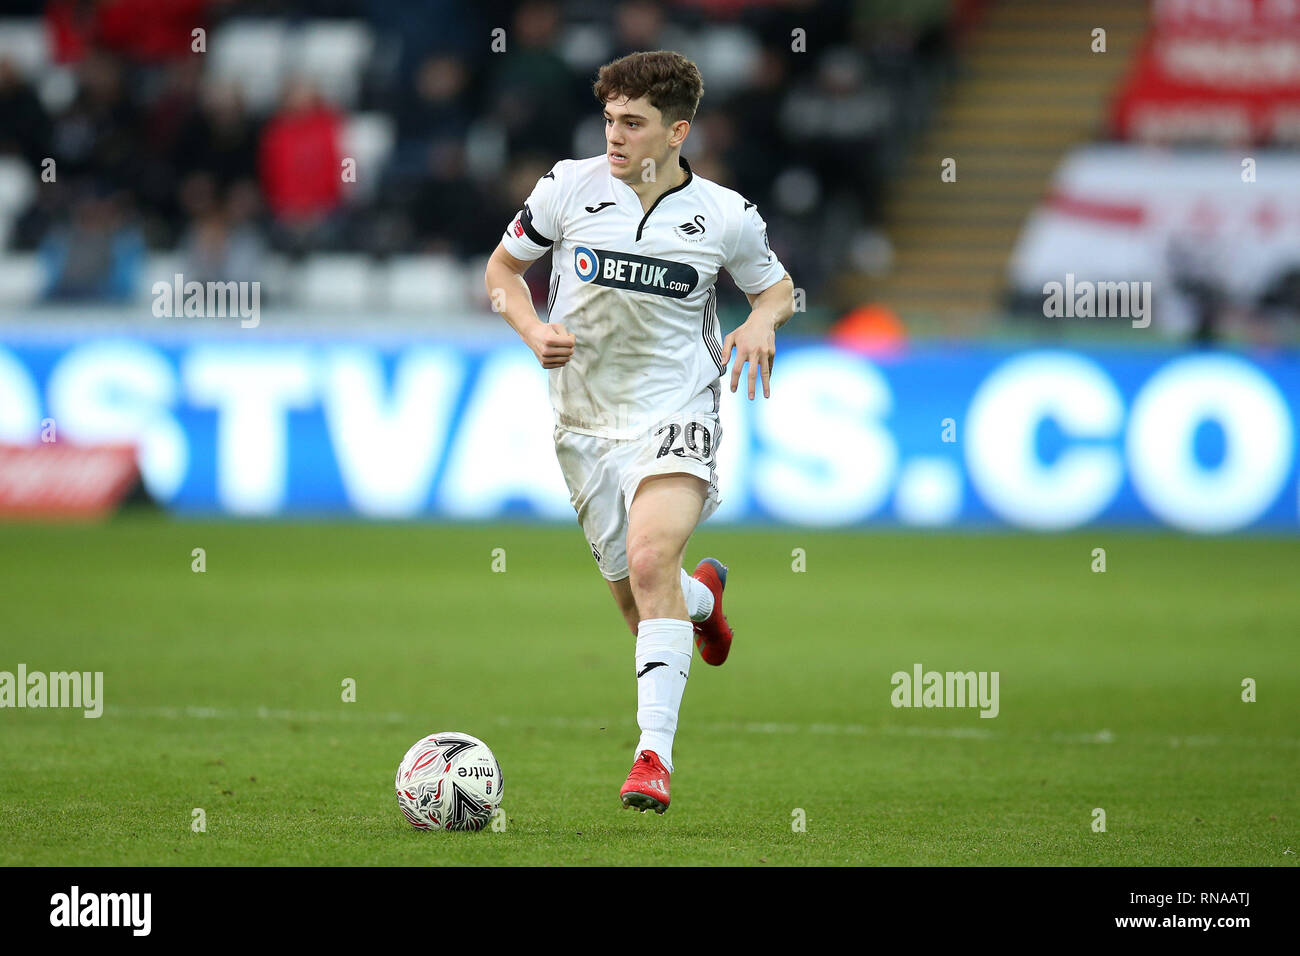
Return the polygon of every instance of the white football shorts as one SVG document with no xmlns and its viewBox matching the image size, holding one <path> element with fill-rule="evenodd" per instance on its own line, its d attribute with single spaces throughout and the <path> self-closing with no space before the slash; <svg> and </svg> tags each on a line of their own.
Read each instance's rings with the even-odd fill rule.
<svg viewBox="0 0 1300 956">
<path fill-rule="evenodd" d="M 629 508 L 642 481 L 649 476 L 686 472 L 708 481 L 708 490 L 699 521 L 704 522 L 721 502 L 716 475 L 716 451 L 722 434 L 717 414 L 709 411 L 686 412 L 663 421 L 644 438 L 614 439 L 575 432 L 557 425 L 554 436 L 557 457 L 580 524 L 603 577 L 612 582 L 629 577 L 626 547 Z"/>
</svg>

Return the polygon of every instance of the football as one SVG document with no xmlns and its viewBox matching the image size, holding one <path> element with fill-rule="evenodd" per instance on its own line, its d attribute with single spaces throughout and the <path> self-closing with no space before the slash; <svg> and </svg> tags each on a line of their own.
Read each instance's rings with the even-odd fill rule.
<svg viewBox="0 0 1300 956">
<path fill-rule="evenodd" d="M 422 738 L 409 749 L 398 767 L 395 784 L 399 808 L 412 827 L 423 830 L 480 830 L 490 821 L 495 810 L 501 803 L 504 786 L 500 767 L 493 753 L 484 742 L 470 735 L 456 732 L 441 732 Z"/>
</svg>

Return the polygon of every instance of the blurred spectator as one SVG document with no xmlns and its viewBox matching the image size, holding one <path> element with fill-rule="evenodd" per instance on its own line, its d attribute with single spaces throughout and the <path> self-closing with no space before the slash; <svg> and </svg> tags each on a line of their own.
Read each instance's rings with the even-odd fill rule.
<svg viewBox="0 0 1300 956">
<path fill-rule="evenodd" d="M 541 167 L 529 166 L 538 172 L 517 204 L 512 204 L 507 197 L 510 192 L 499 188 L 482 189 L 468 176 L 463 144 L 445 140 L 432 150 L 425 178 L 411 206 L 417 236 L 423 251 L 452 253 L 466 258 L 495 246 L 506 223 L 516 212 L 539 177 L 551 167 L 549 163 Z"/>
<path fill-rule="evenodd" d="M 176 202 L 185 132 L 196 114 L 197 94 L 201 73 L 201 60 L 193 57 L 156 70 L 161 92 L 143 111 L 138 136 L 142 174 L 135 191 L 143 214 L 149 219 L 148 228 L 152 237 L 172 243 L 177 235 L 169 226 L 177 221 L 179 209 Z"/>
<path fill-rule="evenodd" d="M 96 11 L 97 3 L 93 0 L 49 0 L 45 8 L 45 24 L 55 62 L 66 64 L 81 62 L 97 41 Z"/>
<path fill-rule="evenodd" d="M 867 81 L 862 55 L 848 46 L 828 50 L 820 59 L 813 83 L 798 83 L 781 104 L 780 118 L 786 141 L 809 160 L 817 181 L 829 197 L 847 189 L 863 215 L 874 219 L 880 170 L 874 167 L 878 151 L 873 148 L 884 135 L 891 116 L 891 100 L 883 90 L 874 89 Z"/>
<path fill-rule="evenodd" d="M 57 160 L 57 188 L 40 188 L 14 216 L 8 236 L 15 249 L 40 249 L 60 267 L 50 294 L 75 295 L 118 270 L 132 235 L 183 253 L 195 274 L 240 277 L 256 267 L 268 244 L 278 251 L 353 250 L 379 256 L 434 249 L 469 259 L 488 253 L 523 198 L 555 160 L 599 151 L 603 133 L 590 87 L 597 65 L 635 50 L 674 49 L 700 56 L 707 91 L 685 152 L 699 173 L 738 190 L 762 209 L 782 256 L 811 296 L 837 267 L 854 266 L 876 216 L 880 183 L 925 117 L 932 79 L 922 47 L 946 55 L 945 37 L 951 0 L 674 0 L 529 0 L 468 6 L 449 0 L 51 0 L 20 11 L 44 20 L 54 60 L 72 68 L 25 81 L 14 67 L 0 62 L 0 152 L 21 153 L 36 170 L 47 155 Z M 376 45 L 355 79 L 365 120 L 354 124 L 305 83 L 284 79 L 298 61 L 301 30 L 333 17 L 367 21 Z M 262 79 L 279 84 L 280 108 L 263 122 L 223 53 L 218 55 L 226 15 L 249 24 L 272 19 L 286 46 L 272 54 Z M 361 192 L 343 181 L 341 161 L 354 132 L 362 156 L 383 159 Z M 758 62 L 738 87 L 721 79 L 757 43 Z M 196 27 L 207 27 L 208 56 L 191 52 Z M 797 27 L 809 53 L 791 47 Z M 545 269 L 534 270 L 545 296 Z"/>
<path fill-rule="evenodd" d="M 548 0 L 527 0 L 518 10 L 508 39 L 507 54 L 497 57 L 493 78 L 493 114 L 504 126 L 509 152 L 540 151 L 559 157 L 568 155 L 575 115 L 591 101 L 583 84 L 556 51 L 559 28 L 558 6 Z"/>
<path fill-rule="evenodd" d="M 281 109 L 267 124 L 259 149 L 259 165 L 263 194 L 283 245 L 298 251 L 310 245 L 330 245 L 338 226 L 332 215 L 339 209 L 342 196 L 341 114 L 321 99 L 312 85 L 304 80 L 294 80 L 287 87 Z"/>
<path fill-rule="evenodd" d="M 40 247 L 40 255 L 47 277 L 46 297 L 55 300 L 80 300 L 93 299 L 126 302 L 134 295 L 146 248 L 138 229 L 127 221 L 124 198 L 119 194 L 101 192 L 88 195 L 75 204 L 71 224 L 52 231 Z"/>
<path fill-rule="evenodd" d="M 60 178 L 92 175 L 119 188 L 130 188 L 141 181 L 139 148 L 135 107 L 124 94 L 122 70 L 118 61 L 108 55 L 96 52 L 89 55 L 77 66 L 78 92 L 71 106 L 53 121 L 52 147 Z"/>
<path fill-rule="evenodd" d="M 256 187 L 246 182 L 231 189 L 223 204 L 217 205 L 213 192 L 208 192 L 190 228 L 181 245 L 184 258 L 183 272 L 187 279 L 202 282 L 255 281 L 261 277 L 266 248 L 265 243 L 253 223 L 253 217 L 258 205 Z M 204 177 L 200 174 L 194 181 L 197 189 L 203 190 Z"/>
<path fill-rule="evenodd" d="M 427 58 L 420 66 L 408 95 L 402 99 L 397 114 L 398 147 L 393 163 L 393 173 L 401 180 L 425 175 L 432 159 L 432 152 L 448 143 L 463 144 L 474 117 L 465 97 L 470 75 L 466 65 L 457 55 L 439 54 Z"/>
<path fill-rule="evenodd" d="M 207 11 L 213 0 L 105 0 L 97 7 L 99 34 L 105 47 L 119 52 L 138 62 L 158 62 L 188 56 L 193 52 L 193 30 L 207 27 Z"/>
<path fill-rule="evenodd" d="M 680 49 L 687 38 L 681 29 L 667 24 L 662 6 L 650 0 L 624 0 L 615 8 L 613 28 L 613 50 L 608 59 L 612 60 L 634 52 L 664 49 Z"/>
<path fill-rule="evenodd" d="M 1166 255 L 1172 286 L 1190 308 L 1190 339 L 1200 345 L 1211 345 L 1221 337 L 1221 328 L 1229 299 L 1221 273 L 1222 251 L 1215 248 L 1216 243 L 1211 232 L 1192 228 L 1172 235 L 1167 243 Z M 1160 318 L 1165 325 L 1179 325 L 1189 321 L 1173 309 L 1166 309 Z"/>
<path fill-rule="evenodd" d="M 9 59 L 0 59 L 0 152 L 21 156 L 32 166 L 33 170 L 38 170 L 43 159 L 49 156 L 50 122 L 42 105 L 31 86 L 25 82 L 15 66 Z"/>
<path fill-rule="evenodd" d="M 803 51 L 821 51 L 850 40 L 852 20 L 877 7 L 902 8 L 922 0 L 788 0 L 782 2 L 753 4 L 741 1 L 724 5 L 745 7 L 739 11 L 738 20 L 754 31 L 763 47 L 779 52 L 783 59 L 785 76 L 801 79 L 815 72 L 817 61 L 813 54 L 796 51 L 796 39 Z M 695 0 L 701 6 L 710 7 L 713 0 Z M 721 14 L 719 9 L 710 9 L 710 16 Z M 677 0 L 688 5 L 692 0 Z"/>
<path fill-rule="evenodd" d="M 178 164 L 183 173 L 206 172 L 212 176 L 219 187 L 225 189 L 236 183 L 257 178 L 258 126 L 247 114 L 240 87 L 236 83 L 215 81 L 205 86 L 199 111 L 193 114 L 181 137 Z"/>
<path fill-rule="evenodd" d="M 471 63 L 490 55 L 488 40 L 490 28 L 507 25 L 495 20 L 499 7 L 493 4 L 491 20 L 477 9 L 458 0 L 368 0 L 364 5 L 364 14 L 379 32 L 387 47 L 396 49 L 397 53 L 393 67 L 395 85 L 403 90 L 410 87 L 417 68 L 433 53 L 446 53 Z"/>
<path fill-rule="evenodd" d="M 182 136 L 197 114 L 202 67 L 202 61 L 196 57 L 166 66 L 161 73 L 161 92 L 147 107 L 141 132 L 142 142 L 150 154 L 170 166 L 175 166 Z"/>
<path fill-rule="evenodd" d="M 791 156 L 779 118 L 786 85 L 786 59 L 779 50 L 769 47 L 762 49 L 749 78 L 749 82 L 727 100 L 717 112 L 724 118 L 729 128 L 717 145 L 735 175 L 731 186 L 756 202 L 769 194 L 771 186 Z"/>
<path fill-rule="evenodd" d="M 56 61 L 66 63 L 80 62 L 92 48 L 116 52 L 142 63 L 160 62 L 189 55 L 192 51 L 193 29 L 207 26 L 207 10 L 215 4 L 210 0 L 50 0 L 46 8 L 46 21 Z"/>
</svg>

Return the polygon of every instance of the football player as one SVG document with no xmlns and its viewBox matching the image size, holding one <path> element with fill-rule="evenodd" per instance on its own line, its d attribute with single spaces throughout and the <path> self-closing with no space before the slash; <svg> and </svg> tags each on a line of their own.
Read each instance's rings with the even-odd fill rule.
<svg viewBox="0 0 1300 956">
<path fill-rule="evenodd" d="M 733 634 L 721 607 L 728 568 L 708 557 L 689 575 L 681 566 L 690 535 L 720 504 L 715 461 L 722 434 L 719 416 L 722 377 L 735 351 L 729 386 L 734 393 L 747 366 L 749 400 L 769 395 L 776 332 L 793 313 L 793 283 L 768 243 L 764 219 L 741 194 L 698 176 L 680 154 L 704 90 L 697 66 L 676 52 L 636 52 L 601 67 L 592 89 L 604 112 L 607 148 L 603 155 L 559 162 L 539 180 L 489 260 L 484 282 L 497 307 L 549 373 L 556 453 L 578 518 L 600 571 L 636 639 L 637 717 L 641 733 L 630 773 L 619 794 L 624 808 L 667 810 L 678 714 L 692 659 L 692 638 L 706 664 L 720 665 L 727 659 Z M 748 298 L 752 310 L 744 323 L 723 339 L 716 311 L 716 276 L 724 267 Z M 549 249 L 553 253 L 547 322 L 539 320 L 522 274 Z"/>
</svg>

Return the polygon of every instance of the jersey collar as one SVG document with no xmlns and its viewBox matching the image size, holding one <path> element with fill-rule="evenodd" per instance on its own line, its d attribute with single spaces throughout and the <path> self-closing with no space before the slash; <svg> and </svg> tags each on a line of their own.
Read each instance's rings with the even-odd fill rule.
<svg viewBox="0 0 1300 956">
<path fill-rule="evenodd" d="M 693 181 L 694 175 L 688 162 L 684 156 L 678 155 L 679 167 L 684 170 L 686 175 L 683 182 L 661 194 L 644 214 L 639 223 L 635 240 L 640 241 L 644 227 L 650 216 L 664 199 L 687 188 Z M 639 207 L 640 201 L 631 186 L 614 177 L 611 172 L 611 179 L 627 188 L 631 192 Z"/>
</svg>

